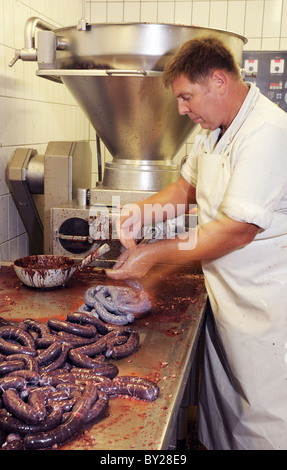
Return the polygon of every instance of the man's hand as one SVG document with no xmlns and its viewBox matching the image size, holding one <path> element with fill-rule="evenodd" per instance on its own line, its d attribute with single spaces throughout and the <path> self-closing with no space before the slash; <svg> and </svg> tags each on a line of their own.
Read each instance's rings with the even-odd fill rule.
<svg viewBox="0 0 287 470">
<path fill-rule="evenodd" d="M 156 256 L 155 245 L 158 243 L 155 243 L 151 245 L 143 245 L 135 246 L 131 248 L 124 251 L 119 257 L 114 265 L 113 269 L 107 269 L 106 272 L 107 276 L 112 279 L 122 280 L 127 279 L 139 279 L 145 276 L 148 272 L 156 263 Z"/>
<path fill-rule="evenodd" d="M 134 249 L 136 245 L 136 239 L 140 236 L 142 223 L 141 220 L 141 210 L 137 204 L 126 204 L 123 208 L 118 216 L 117 216 L 115 221 L 117 234 L 122 245 L 126 249 Z"/>
</svg>

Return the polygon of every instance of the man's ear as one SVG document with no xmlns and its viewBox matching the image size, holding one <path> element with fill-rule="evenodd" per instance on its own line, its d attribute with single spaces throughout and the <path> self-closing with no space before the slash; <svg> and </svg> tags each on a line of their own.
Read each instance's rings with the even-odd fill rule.
<svg viewBox="0 0 287 470">
<path fill-rule="evenodd" d="M 228 79 L 227 80 L 227 75 L 221 70 L 216 70 L 212 73 L 211 77 L 211 81 L 214 88 L 220 95 L 224 95 L 227 89 Z"/>
</svg>

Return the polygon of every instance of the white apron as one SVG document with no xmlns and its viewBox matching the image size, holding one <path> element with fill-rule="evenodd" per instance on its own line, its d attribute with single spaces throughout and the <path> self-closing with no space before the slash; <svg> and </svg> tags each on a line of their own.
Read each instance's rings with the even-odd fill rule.
<svg viewBox="0 0 287 470">
<path fill-rule="evenodd" d="M 234 219 L 255 223 L 263 228 L 252 243 L 214 261 L 202 263 L 211 307 L 207 318 L 205 348 L 199 415 L 199 438 L 208 449 L 223 450 L 287 449 L 287 162 L 287 117 L 282 130 L 278 130 L 281 148 L 285 153 L 274 169 L 270 162 L 269 136 L 265 142 L 256 142 L 262 155 L 255 155 L 255 151 L 244 161 L 246 150 L 241 148 L 242 136 L 246 134 L 246 142 L 252 151 L 251 124 L 247 122 L 251 114 L 253 123 L 266 112 L 270 118 L 269 102 L 262 100 L 257 89 L 252 88 L 248 95 L 248 99 L 231 127 L 215 147 L 216 130 L 196 148 L 197 159 L 190 160 L 182 175 L 192 183 L 196 182 L 200 226 L 224 213 Z M 274 154 L 280 154 L 273 144 Z M 254 135 L 259 130 L 254 124 Z"/>
</svg>

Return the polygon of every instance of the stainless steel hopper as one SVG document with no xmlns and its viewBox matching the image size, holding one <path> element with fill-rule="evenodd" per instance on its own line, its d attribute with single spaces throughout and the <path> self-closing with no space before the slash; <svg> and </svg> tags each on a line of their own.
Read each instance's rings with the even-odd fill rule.
<svg viewBox="0 0 287 470">
<path fill-rule="evenodd" d="M 35 18 L 30 18 L 27 22 L 25 36 L 26 49 L 15 52 L 24 60 L 33 60 L 37 57 L 39 68 L 37 75 L 64 83 L 78 102 L 114 159 L 105 164 L 103 181 L 98 186 L 115 190 L 133 190 L 156 191 L 178 178 L 179 166 L 173 163 L 173 158 L 187 139 L 194 126 L 188 117 L 179 115 L 176 102 L 171 92 L 163 87 L 161 80 L 162 71 L 168 60 L 183 43 L 192 38 L 203 35 L 213 35 L 221 38 L 234 52 L 239 65 L 241 65 L 242 51 L 246 39 L 234 33 L 208 28 L 168 24 L 134 23 L 112 24 L 86 24 L 83 29 L 78 26 L 55 29 Z M 36 27 L 41 29 L 38 34 L 38 48 L 35 53 L 34 40 Z"/>
</svg>

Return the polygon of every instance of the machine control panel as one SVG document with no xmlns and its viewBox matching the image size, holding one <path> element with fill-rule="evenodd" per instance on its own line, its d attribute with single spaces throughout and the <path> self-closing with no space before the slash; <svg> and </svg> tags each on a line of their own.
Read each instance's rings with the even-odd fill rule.
<svg viewBox="0 0 287 470">
<path fill-rule="evenodd" d="M 242 66 L 245 71 L 245 81 L 247 81 L 255 83 L 262 93 L 281 108 L 287 112 L 287 51 L 243 51 L 243 62 Z"/>
</svg>

